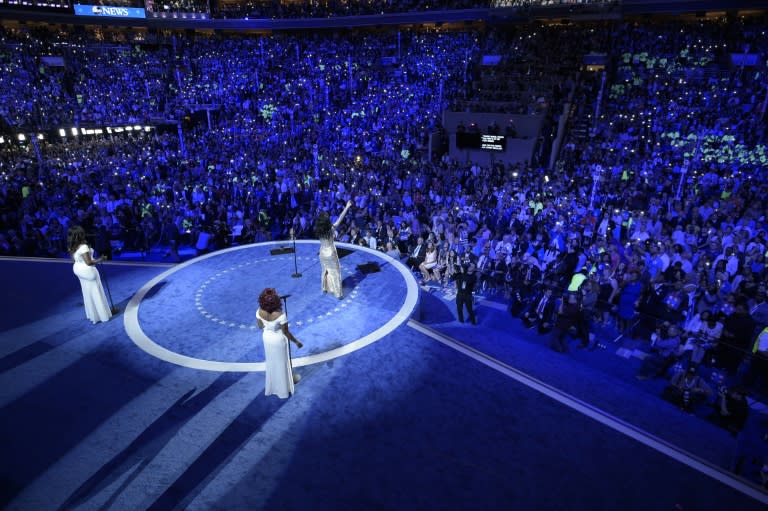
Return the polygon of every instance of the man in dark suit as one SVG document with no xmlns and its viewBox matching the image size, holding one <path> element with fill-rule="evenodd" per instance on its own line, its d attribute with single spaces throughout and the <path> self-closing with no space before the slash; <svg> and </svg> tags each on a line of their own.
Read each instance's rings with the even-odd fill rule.
<svg viewBox="0 0 768 511">
<path fill-rule="evenodd" d="M 454 277 L 457 293 L 456 298 L 457 314 L 459 322 L 464 323 L 464 308 L 466 307 L 468 314 L 468 318 L 471 324 L 475 325 L 476 321 L 473 306 L 473 292 L 477 279 L 475 273 L 475 264 L 471 262 L 465 266 L 461 265 L 457 268 L 457 272 Z"/>
<path fill-rule="evenodd" d="M 523 324 L 529 328 L 536 326 L 539 333 L 542 334 L 549 332 L 552 328 L 554 323 L 554 313 L 557 303 L 556 297 L 553 295 L 552 288 L 548 286 L 543 286 L 536 297 L 530 301 L 530 307 L 524 311 L 521 317 Z"/>
<path fill-rule="evenodd" d="M 490 249 L 490 243 L 483 248 L 483 251 L 477 259 L 476 270 L 476 274 L 479 286 L 484 289 L 491 285 L 490 279 L 491 275 L 491 269 L 493 262 Z"/>
<path fill-rule="evenodd" d="M 409 256 L 407 260 L 407 266 L 413 270 L 417 270 L 426 257 L 427 244 L 424 241 L 423 237 L 418 237 L 416 245 L 412 247 L 410 247 L 408 252 Z"/>
</svg>

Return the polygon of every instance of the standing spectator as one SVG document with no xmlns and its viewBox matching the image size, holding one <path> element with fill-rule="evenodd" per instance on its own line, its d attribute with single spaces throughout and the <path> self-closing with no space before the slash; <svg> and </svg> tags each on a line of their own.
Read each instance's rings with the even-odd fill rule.
<svg viewBox="0 0 768 511">
<path fill-rule="evenodd" d="M 638 373 L 637 378 L 642 380 L 652 377 L 662 377 L 666 372 L 674 363 L 681 347 L 680 328 L 674 324 L 670 324 L 666 322 L 659 326 L 651 337 L 651 351 L 644 360 Z"/>
<path fill-rule="evenodd" d="M 467 308 L 468 317 L 470 324 L 477 325 L 473 305 L 473 293 L 477 279 L 475 273 L 475 266 L 473 262 L 470 262 L 466 265 L 458 265 L 454 279 L 456 286 L 456 302 L 458 319 L 460 323 L 464 323 L 464 308 Z"/>
<path fill-rule="evenodd" d="M 643 285 L 637 272 L 630 272 L 626 277 L 619 293 L 618 314 L 618 324 L 620 332 L 625 335 L 631 337 L 632 335 L 632 325 L 638 314 L 637 309 L 641 301 Z"/>
<path fill-rule="evenodd" d="M 723 323 L 723 331 L 721 339 L 715 350 L 716 365 L 734 374 L 747 353 L 751 347 L 756 325 L 754 320 L 749 313 L 743 301 L 737 301 L 734 312 L 726 317 Z"/>
</svg>

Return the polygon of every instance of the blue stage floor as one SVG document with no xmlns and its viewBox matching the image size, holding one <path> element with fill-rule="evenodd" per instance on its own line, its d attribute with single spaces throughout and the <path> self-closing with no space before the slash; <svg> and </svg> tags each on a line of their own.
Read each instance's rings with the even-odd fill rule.
<svg viewBox="0 0 768 511">
<path fill-rule="evenodd" d="M 66 261 L 0 260 L 0 270 L 6 285 L 0 329 L 0 508 L 24 510 L 80 509 L 85 510 L 429 509 L 646 510 L 766 509 L 768 495 L 748 480 L 732 477 L 726 469 L 739 446 L 729 433 L 675 408 L 632 380 L 629 364 L 611 349 L 555 354 L 492 301 L 479 300 L 477 328 L 456 322 L 450 289 L 420 289 L 403 265 L 357 247 L 342 259 L 345 299 L 321 294 L 316 242 L 297 242 L 296 265 L 303 277 L 295 278 L 293 253 L 271 254 L 281 243 L 241 247 L 173 265 L 110 262 L 101 268 L 121 313 L 106 324 L 92 325 L 85 319 L 78 283 Z M 306 345 L 293 359 L 303 377 L 291 399 L 265 398 L 260 334 L 254 323 L 257 294 L 268 285 L 287 295 L 291 329 Z M 363 274 L 358 265 L 375 262 L 380 271 Z"/>
</svg>

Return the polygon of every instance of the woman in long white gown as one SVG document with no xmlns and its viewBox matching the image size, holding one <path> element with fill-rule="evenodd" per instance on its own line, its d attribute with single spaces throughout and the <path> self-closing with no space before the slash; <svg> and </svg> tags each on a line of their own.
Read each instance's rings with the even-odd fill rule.
<svg viewBox="0 0 768 511">
<path fill-rule="evenodd" d="M 300 375 L 293 372 L 290 358 L 289 341 L 295 343 L 299 349 L 303 346 L 293 335 L 288 328 L 287 318 L 282 309 L 282 302 L 274 288 L 265 288 L 259 296 L 259 308 L 257 312 L 257 323 L 262 332 L 266 363 L 265 394 L 268 396 L 274 394 L 283 399 L 287 398 L 294 393 L 294 384 L 300 380 Z"/>
<path fill-rule="evenodd" d="M 73 226 L 68 231 L 68 250 L 74 261 L 73 272 L 79 279 L 81 286 L 86 317 L 93 323 L 108 321 L 112 315 L 96 265 L 104 259 L 101 257 L 94 259 L 92 249 L 88 246 L 85 231 L 81 226 Z"/>
<path fill-rule="evenodd" d="M 336 222 L 331 223 L 329 215 L 325 212 L 321 213 L 315 223 L 315 233 L 318 237 L 320 241 L 320 249 L 319 256 L 321 264 L 321 286 L 322 292 L 329 292 L 339 299 L 343 298 L 342 280 L 340 270 L 340 264 L 334 241 L 336 234 L 336 230 L 342 222 L 346 214 L 353 203 L 349 200 Z"/>
</svg>

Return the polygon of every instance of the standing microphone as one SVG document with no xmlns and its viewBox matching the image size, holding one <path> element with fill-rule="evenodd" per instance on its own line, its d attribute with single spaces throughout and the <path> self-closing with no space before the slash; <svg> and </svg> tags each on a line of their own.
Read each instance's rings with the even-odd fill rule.
<svg viewBox="0 0 768 511">
<path fill-rule="evenodd" d="M 287 299 L 287 298 L 291 297 L 291 294 L 287 294 L 283 295 L 280 295 L 279 298 L 283 300 Z"/>
<path fill-rule="evenodd" d="M 289 232 L 290 232 L 290 236 L 292 240 L 293 244 L 294 265 L 295 269 L 294 273 L 290 276 L 293 278 L 299 278 L 303 276 L 298 270 L 297 262 L 296 245 L 296 241 L 293 228 L 291 228 Z"/>
<path fill-rule="evenodd" d="M 109 301 L 110 311 L 115 316 L 119 311 L 118 307 L 115 306 L 112 297 L 107 277 L 106 272 L 102 265 L 102 270 L 99 274 L 102 281 L 106 289 L 107 295 Z"/>
</svg>

